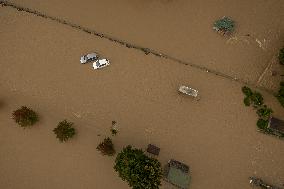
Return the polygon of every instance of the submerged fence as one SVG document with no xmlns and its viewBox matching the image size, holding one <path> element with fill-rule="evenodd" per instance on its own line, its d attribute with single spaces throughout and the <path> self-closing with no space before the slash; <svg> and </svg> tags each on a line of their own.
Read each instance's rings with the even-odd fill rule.
<svg viewBox="0 0 284 189">
<path fill-rule="evenodd" d="M 89 34 L 102 38 L 126 47 L 128 48 L 132 48 L 136 50 L 138 50 L 148 55 L 150 54 L 161 58 L 167 59 L 180 64 L 189 66 L 203 71 L 209 73 L 213 74 L 220 77 L 246 85 L 263 90 L 271 94 L 275 93 L 271 90 L 267 88 L 259 86 L 256 84 L 224 73 L 216 70 L 210 69 L 204 66 L 202 66 L 182 60 L 163 53 L 157 51 L 152 49 L 133 44 L 106 34 L 97 31 L 68 21 L 63 19 L 52 16 L 50 16 L 44 13 L 25 7 L 23 7 L 14 3 L 4 0 L 0 0 L 0 5 L 4 7 L 10 7 L 18 10 L 19 11 L 23 11 L 43 18 L 52 20 L 57 22 L 61 24 L 63 24 L 82 31 Z"/>
</svg>

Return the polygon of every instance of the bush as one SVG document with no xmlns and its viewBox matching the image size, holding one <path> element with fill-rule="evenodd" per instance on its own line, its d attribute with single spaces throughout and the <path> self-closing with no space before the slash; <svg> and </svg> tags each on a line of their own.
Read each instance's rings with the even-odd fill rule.
<svg viewBox="0 0 284 189">
<path fill-rule="evenodd" d="M 284 82 L 281 82 L 280 84 L 280 88 L 277 95 L 276 96 L 281 105 L 284 107 Z"/>
<path fill-rule="evenodd" d="M 245 95 L 244 101 L 243 101 L 246 106 L 250 106 L 252 102 L 255 107 L 259 107 L 259 106 L 263 105 L 263 99 L 262 95 L 258 92 L 254 91 L 253 93 L 252 91 L 249 87 L 246 86 L 242 87 L 242 91 Z"/>
<path fill-rule="evenodd" d="M 115 154 L 115 151 L 114 146 L 111 139 L 108 137 L 109 138 L 105 138 L 103 142 L 102 142 L 97 146 L 97 150 L 99 151 L 104 155 L 106 155 L 111 156 Z"/>
<path fill-rule="evenodd" d="M 268 126 L 269 121 L 268 120 L 260 119 L 257 121 L 257 127 L 262 130 L 266 131 Z"/>
<path fill-rule="evenodd" d="M 15 121 L 18 124 L 22 127 L 26 127 L 34 125 L 38 120 L 38 115 L 32 109 L 25 107 L 27 106 L 23 106 L 19 109 L 18 109 L 12 113 L 12 117 Z"/>
<path fill-rule="evenodd" d="M 279 63 L 283 65 L 284 65 L 284 46 L 281 50 L 280 48 L 278 59 L 279 59 Z"/>
<path fill-rule="evenodd" d="M 274 111 L 270 108 L 268 108 L 265 104 L 264 106 L 257 110 L 257 113 L 259 117 L 263 119 L 268 120 L 273 112 Z"/>
<path fill-rule="evenodd" d="M 56 135 L 56 139 L 57 137 L 60 141 L 61 142 L 65 142 L 71 138 L 75 135 L 75 129 L 71 126 L 73 126 L 73 123 L 71 122 L 67 122 L 67 120 L 64 120 L 60 122 L 59 123 L 57 127 L 53 129 L 53 131 Z"/>
<path fill-rule="evenodd" d="M 242 91 L 247 97 L 251 97 L 253 93 L 252 92 L 252 91 L 249 87 L 245 86 L 243 88 L 242 86 Z"/>
<path fill-rule="evenodd" d="M 245 97 L 243 103 L 244 101 L 245 106 L 250 106 L 251 105 L 251 101 L 249 97 Z"/>
<path fill-rule="evenodd" d="M 215 22 L 213 26 L 213 29 L 217 31 L 218 32 L 219 32 L 224 35 L 225 34 L 229 34 L 233 32 L 234 31 L 235 23 L 234 21 L 227 17 L 223 17 L 223 18 L 216 21 Z"/>
<path fill-rule="evenodd" d="M 117 155 L 114 168 L 116 172 L 118 172 L 120 177 L 124 180 L 128 182 L 129 186 L 135 189 L 158 189 L 161 184 L 162 172 L 161 166 L 160 162 L 156 159 L 147 157 L 142 150 L 138 149 L 134 149 L 133 150 L 131 146 L 127 146 Z"/>
</svg>

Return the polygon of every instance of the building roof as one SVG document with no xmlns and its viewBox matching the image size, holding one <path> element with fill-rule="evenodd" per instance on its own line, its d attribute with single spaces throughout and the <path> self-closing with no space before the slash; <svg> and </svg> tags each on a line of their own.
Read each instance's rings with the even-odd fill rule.
<svg viewBox="0 0 284 189">
<path fill-rule="evenodd" d="M 276 118 L 275 117 L 271 117 L 269 123 L 269 128 L 273 129 L 274 130 L 284 134 L 284 121 Z"/>
<path fill-rule="evenodd" d="M 167 181 L 181 189 L 186 189 L 189 187 L 190 177 L 189 166 L 175 160 L 170 160 L 164 170 L 165 172 L 165 177 L 166 181 Z"/>
</svg>

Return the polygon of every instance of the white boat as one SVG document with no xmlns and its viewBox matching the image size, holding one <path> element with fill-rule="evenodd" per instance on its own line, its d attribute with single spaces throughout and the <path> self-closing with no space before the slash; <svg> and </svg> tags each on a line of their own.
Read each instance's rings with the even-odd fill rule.
<svg viewBox="0 0 284 189">
<path fill-rule="evenodd" d="M 191 88 L 187 86 L 182 85 L 182 86 L 179 87 L 179 92 L 183 93 L 190 96 L 197 97 L 198 95 L 198 91 L 195 89 Z"/>
</svg>

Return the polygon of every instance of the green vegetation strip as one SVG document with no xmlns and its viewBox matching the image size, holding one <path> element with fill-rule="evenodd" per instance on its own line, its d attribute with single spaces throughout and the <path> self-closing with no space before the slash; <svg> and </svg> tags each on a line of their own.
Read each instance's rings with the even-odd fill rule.
<svg viewBox="0 0 284 189">
<path fill-rule="evenodd" d="M 278 100 L 282 106 L 283 108 L 284 106 L 284 82 L 282 82 L 284 81 L 280 82 L 280 87 L 278 93 L 277 92 L 276 96 Z M 280 64 L 283 65 L 284 65 L 284 47 L 281 49 L 280 49 L 278 57 L 279 61 Z"/>
<path fill-rule="evenodd" d="M 255 91 L 252 91 L 249 87 L 245 86 L 243 88 L 242 86 L 242 91 L 245 96 L 244 101 L 245 106 L 250 106 L 252 105 L 256 111 L 257 114 L 259 118 L 257 122 L 257 126 L 259 130 L 260 131 L 264 133 L 274 135 L 281 138 L 284 138 L 284 134 L 279 135 L 279 134 L 274 132 L 273 130 L 269 128 L 269 119 L 270 119 L 273 112 L 273 110 L 266 105 L 264 104 L 264 100 L 262 96 L 259 92 Z"/>
</svg>

